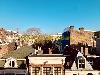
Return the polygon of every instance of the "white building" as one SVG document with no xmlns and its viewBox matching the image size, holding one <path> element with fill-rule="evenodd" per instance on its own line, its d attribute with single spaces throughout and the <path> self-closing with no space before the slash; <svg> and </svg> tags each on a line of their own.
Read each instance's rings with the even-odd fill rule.
<svg viewBox="0 0 100 75">
<path fill-rule="evenodd" d="M 25 59 L 16 59 L 11 57 L 7 59 L 0 59 L 0 75 L 27 75 L 28 74 L 27 69 L 23 68 L 19 68 L 19 67 L 22 63 L 22 62 L 27 60 Z"/>
<path fill-rule="evenodd" d="M 65 56 L 64 56 L 61 54 L 36 54 L 38 55 L 34 54 L 36 55 L 31 55 L 28 57 L 29 61 L 29 69 L 30 75 L 64 75 L 64 70 Z"/>
<path fill-rule="evenodd" d="M 75 59 L 75 60 L 72 65 L 71 69 L 69 70 L 66 69 L 65 74 L 66 75 L 100 75 L 100 71 L 96 70 L 93 70 L 92 66 L 90 64 L 83 55 L 79 52 L 78 53 Z"/>
</svg>

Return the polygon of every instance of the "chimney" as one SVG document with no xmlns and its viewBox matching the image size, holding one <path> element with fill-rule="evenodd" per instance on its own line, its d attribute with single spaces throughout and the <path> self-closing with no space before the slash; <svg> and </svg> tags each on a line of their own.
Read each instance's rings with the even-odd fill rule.
<svg viewBox="0 0 100 75">
<path fill-rule="evenodd" d="M 35 49 L 35 54 L 38 54 L 38 50 Z"/>
<path fill-rule="evenodd" d="M 84 54 L 84 51 L 82 50 L 84 50 L 82 46 L 81 49 L 81 53 Z"/>
<path fill-rule="evenodd" d="M 88 48 L 85 48 L 85 56 L 88 55 Z"/>
<path fill-rule="evenodd" d="M 72 30 L 74 29 L 74 26 L 72 26 L 68 27 Z"/>
<path fill-rule="evenodd" d="M 79 28 L 80 32 L 83 32 L 84 31 L 84 27 L 80 27 L 82 28 Z"/>
<path fill-rule="evenodd" d="M 41 47 L 38 46 L 38 50 L 42 51 L 41 50 Z"/>
<path fill-rule="evenodd" d="M 52 54 L 52 49 L 51 48 L 47 48 L 49 49 L 49 54 Z"/>
</svg>

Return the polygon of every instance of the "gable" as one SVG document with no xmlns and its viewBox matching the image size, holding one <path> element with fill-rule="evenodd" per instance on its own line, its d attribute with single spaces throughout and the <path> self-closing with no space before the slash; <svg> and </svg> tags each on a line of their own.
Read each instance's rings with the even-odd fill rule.
<svg viewBox="0 0 100 75">
<path fill-rule="evenodd" d="M 83 53 L 82 55 L 79 51 L 74 62 L 73 63 L 72 68 L 71 66 L 71 70 L 93 70 L 93 68 L 92 67 L 83 55 Z"/>
<path fill-rule="evenodd" d="M 6 60 L 6 64 L 5 62 L 4 68 L 17 68 L 18 67 L 16 59 L 15 59 L 11 57 L 7 59 Z"/>
</svg>

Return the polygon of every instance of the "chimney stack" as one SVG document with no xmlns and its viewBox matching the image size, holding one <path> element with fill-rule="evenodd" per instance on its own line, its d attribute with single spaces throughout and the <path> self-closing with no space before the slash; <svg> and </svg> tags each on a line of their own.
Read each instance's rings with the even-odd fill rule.
<svg viewBox="0 0 100 75">
<path fill-rule="evenodd" d="M 72 26 L 68 27 L 72 30 L 74 29 L 74 26 Z"/>
<path fill-rule="evenodd" d="M 85 48 L 85 56 L 88 55 L 88 48 Z"/>
<path fill-rule="evenodd" d="M 84 50 L 82 46 L 81 49 L 81 53 L 84 54 Z"/>
<path fill-rule="evenodd" d="M 52 54 L 52 49 L 51 48 L 47 48 L 49 49 L 49 54 Z"/>
<path fill-rule="evenodd" d="M 84 27 L 80 27 L 82 28 L 79 28 L 80 32 L 83 32 L 84 31 Z"/>
</svg>

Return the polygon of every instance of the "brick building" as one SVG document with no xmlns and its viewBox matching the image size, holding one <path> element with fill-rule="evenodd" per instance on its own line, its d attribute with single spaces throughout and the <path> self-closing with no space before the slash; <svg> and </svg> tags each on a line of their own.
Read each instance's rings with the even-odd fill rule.
<svg viewBox="0 0 100 75">
<path fill-rule="evenodd" d="M 94 32 L 87 30 L 86 30 L 82 27 L 83 28 L 79 28 L 79 30 L 75 29 L 74 26 L 71 26 L 65 31 L 64 32 L 62 35 L 62 49 L 63 51 L 65 47 L 68 46 L 76 46 L 74 47 L 79 46 L 84 46 L 82 45 L 87 46 L 96 47 L 96 42 L 93 37 L 94 37 Z"/>
<path fill-rule="evenodd" d="M 68 30 L 66 30 L 63 34 L 63 39 L 69 40 L 69 45 L 76 44 L 80 43 L 87 44 L 90 46 L 93 46 L 93 40 L 94 32 L 90 31 L 84 29 L 83 27 L 79 28 L 79 30 L 77 30 L 73 27 L 75 26 L 70 26 Z"/>
</svg>

